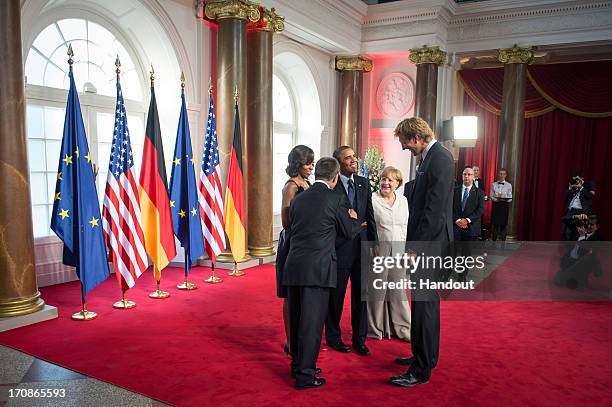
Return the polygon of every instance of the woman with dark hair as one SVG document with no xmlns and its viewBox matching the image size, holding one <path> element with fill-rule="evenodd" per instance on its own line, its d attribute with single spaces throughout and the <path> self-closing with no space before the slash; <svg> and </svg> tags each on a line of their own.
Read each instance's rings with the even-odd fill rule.
<svg viewBox="0 0 612 407">
<path fill-rule="evenodd" d="M 287 287 L 281 284 L 284 265 L 289 251 L 290 231 L 290 227 L 289 210 L 291 202 L 296 195 L 310 187 L 310 184 L 307 179 L 312 173 L 314 169 L 314 151 L 308 147 L 303 145 L 297 145 L 291 151 L 288 156 L 288 165 L 285 171 L 290 178 L 285 184 L 282 193 L 281 217 L 283 229 L 279 237 L 276 261 L 277 292 L 277 296 L 284 299 L 283 304 L 283 318 L 287 342 L 284 348 L 285 353 L 289 355 L 290 334 L 289 313 L 287 295 Z"/>
</svg>

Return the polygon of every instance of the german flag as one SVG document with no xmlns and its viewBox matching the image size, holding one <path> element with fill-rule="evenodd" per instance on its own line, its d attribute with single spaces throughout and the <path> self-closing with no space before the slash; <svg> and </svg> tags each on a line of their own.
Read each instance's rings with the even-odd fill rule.
<svg viewBox="0 0 612 407">
<path fill-rule="evenodd" d="M 228 177 L 225 195 L 224 208 L 224 216 L 225 230 L 228 237 L 232 255 L 236 262 L 246 256 L 246 233 L 244 224 L 245 214 L 243 183 L 241 132 L 238 107 L 236 102 L 235 109 L 235 120 L 233 142 L 230 158 Z"/>
<path fill-rule="evenodd" d="M 161 133 L 154 89 L 152 81 L 151 86 L 151 97 L 147 120 L 140 180 L 139 192 L 143 229 L 145 237 L 145 245 L 147 253 L 154 263 L 154 279 L 159 282 L 162 271 L 176 255 L 176 250 L 169 198 Z"/>
</svg>

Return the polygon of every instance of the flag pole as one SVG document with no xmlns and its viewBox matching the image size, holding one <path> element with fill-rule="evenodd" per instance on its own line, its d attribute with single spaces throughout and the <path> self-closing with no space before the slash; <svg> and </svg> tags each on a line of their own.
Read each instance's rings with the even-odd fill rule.
<svg viewBox="0 0 612 407">
<path fill-rule="evenodd" d="M 77 321 L 83 321 L 92 320 L 97 318 L 97 313 L 89 311 L 86 308 L 84 289 L 82 281 L 79 278 L 81 290 L 81 303 L 82 307 L 81 311 L 77 312 L 72 315 L 71 319 Z M 80 277 L 81 274 L 77 272 Z M 71 47 L 69 51 L 71 53 Z M 78 266 L 77 269 L 78 271 Z"/>
<path fill-rule="evenodd" d="M 156 287 L 157 287 L 155 291 L 149 294 L 150 299 L 151 298 L 160 299 L 164 299 L 169 297 L 170 296 L 169 292 L 160 290 L 161 273 L 161 272 L 154 263 L 154 274 L 159 275 L 160 277 L 160 278 L 156 280 Z"/>
<path fill-rule="evenodd" d="M 233 277 L 237 277 L 245 275 L 246 274 L 242 271 L 238 270 L 237 263 L 237 259 L 234 258 L 234 267 L 232 271 L 228 273 L 228 275 Z M 237 86 L 236 84 L 234 94 L 235 106 L 237 109 L 238 105 L 239 94 L 238 91 Z M 232 256 L 233 258 L 233 253 Z"/>
<path fill-rule="evenodd" d="M 197 289 L 197 285 L 194 283 L 188 282 L 188 276 L 190 268 L 189 249 L 190 248 L 186 248 L 185 251 L 185 281 L 181 284 L 177 285 L 177 288 L 181 290 L 192 290 Z"/>
<path fill-rule="evenodd" d="M 213 284 L 220 283 L 223 281 L 223 280 L 215 275 L 215 263 L 216 262 L 212 261 L 211 274 L 208 278 L 204 280 L 204 282 Z"/>
</svg>

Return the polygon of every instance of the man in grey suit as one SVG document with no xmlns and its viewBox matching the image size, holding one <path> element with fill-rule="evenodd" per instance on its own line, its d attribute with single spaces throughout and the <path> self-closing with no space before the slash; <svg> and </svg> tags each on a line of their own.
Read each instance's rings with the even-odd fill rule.
<svg viewBox="0 0 612 407">
<path fill-rule="evenodd" d="M 408 225 L 407 240 L 423 242 L 448 242 L 453 240 L 453 218 L 454 161 L 451 153 L 436 140 L 433 132 L 425 120 L 415 117 L 401 121 L 395 129 L 395 135 L 399 140 L 403 149 L 407 149 L 420 159 L 414 184 L 408 198 L 410 211 Z M 417 289 L 412 291 L 411 312 L 411 345 L 413 356 L 408 358 L 397 358 L 396 363 L 410 366 L 407 372 L 401 375 L 391 377 L 391 383 L 399 386 L 410 387 L 428 382 L 433 368 L 437 365 L 440 339 L 440 311 L 439 296 L 436 290 Z M 443 243 L 431 245 L 438 256 L 444 254 L 438 249 L 443 248 Z"/>
<path fill-rule="evenodd" d="M 337 286 L 337 272 L 335 242 L 338 235 L 351 239 L 360 232 L 361 226 L 356 213 L 351 208 L 345 195 L 336 193 L 333 189 L 338 181 L 340 166 L 334 158 L 324 157 L 317 162 L 315 168 L 315 182 L 311 187 L 294 198 L 290 207 L 290 218 L 291 228 L 290 249 L 284 266 L 283 285 L 288 287 L 292 360 L 291 373 L 296 379 L 297 389 L 316 388 L 325 384 L 325 379 L 316 377 L 316 362 L 318 357 L 324 323 L 329 302 L 330 289 Z"/>
</svg>

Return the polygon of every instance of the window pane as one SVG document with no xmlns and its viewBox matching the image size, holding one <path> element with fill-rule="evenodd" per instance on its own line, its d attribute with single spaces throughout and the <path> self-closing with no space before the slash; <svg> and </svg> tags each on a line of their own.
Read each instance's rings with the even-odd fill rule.
<svg viewBox="0 0 612 407">
<path fill-rule="evenodd" d="M 282 81 L 275 75 L 273 75 L 273 120 L 279 122 L 293 124 L 293 114 L 291 100 L 288 90 Z"/>
<path fill-rule="evenodd" d="M 66 77 L 65 72 L 59 69 L 55 66 L 51 64 L 47 64 L 46 69 L 44 75 L 44 85 L 46 86 L 58 88 L 67 88 L 65 81 Z"/>
<path fill-rule="evenodd" d="M 34 238 L 43 237 L 50 235 L 49 229 L 50 221 L 48 209 L 47 205 L 37 205 L 33 207 L 32 213 L 33 223 Z"/>
<path fill-rule="evenodd" d="M 77 19 L 66 19 L 58 21 L 58 25 L 62 34 L 64 38 L 67 42 L 71 42 L 78 39 L 86 39 L 87 35 L 85 23 L 85 20 Z"/>
<path fill-rule="evenodd" d="M 108 31 L 108 30 L 97 24 L 92 22 L 88 22 L 88 29 L 89 33 L 88 36 L 89 40 L 99 45 L 103 49 L 109 50 L 114 48 L 113 46 L 113 42 L 115 39 L 114 35 Z"/>
<path fill-rule="evenodd" d="M 63 45 L 56 49 L 54 53 L 46 56 L 50 59 L 51 63 L 52 62 L 59 67 L 64 69 L 68 69 L 68 64 L 67 62 L 68 58 L 67 53 L 68 49 L 67 46 Z"/>
<path fill-rule="evenodd" d="M 27 79 L 27 84 L 44 85 L 44 69 L 47 63 L 47 62 L 35 49 L 30 49 L 26 61 L 25 68 L 25 72 Z"/>
<path fill-rule="evenodd" d="M 121 80 L 123 94 L 125 99 L 138 100 L 142 100 L 142 96 L 140 84 L 140 80 L 135 70 L 131 69 L 128 73 L 127 71 Z"/>
<path fill-rule="evenodd" d="M 114 80 L 115 75 L 108 75 L 98 67 L 90 63 L 88 68 L 89 76 L 89 82 L 93 83 L 97 90 L 97 94 L 111 96 L 116 97 L 115 78 Z"/>
<path fill-rule="evenodd" d="M 41 172 L 46 170 L 45 159 L 45 140 L 35 140 L 30 139 L 28 142 L 28 160 L 30 171 L 41 171 Z"/>
<path fill-rule="evenodd" d="M 41 204 L 48 204 L 47 195 L 46 177 L 44 173 L 30 173 L 30 184 L 32 204 L 34 205 Z"/>
<path fill-rule="evenodd" d="M 102 112 L 96 112 L 97 130 L 97 137 L 99 142 L 111 143 L 113 138 L 114 124 L 115 123 L 114 114 Z"/>
<path fill-rule="evenodd" d="M 290 133 L 281 133 L 275 132 L 273 135 L 273 213 L 280 213 L 282 197 L 282 189 L 288 177 L 285 171 L 288 163 L 287 161 L 288 155 L 293 146 L 293 135 Z"/>
<path fill-rule="evenodd" d="M 43 107 L 35 105 L 28 104 L 26 113 L 27 127 L 27 134 L 29 139 L 34 138 L 43 139 L 45 135 L 44 136 L 43 123 Z"/>
<path fill-rule="evenodd" d="M 65 116 L 65 112 L 64 108 L 60 108 L 45 106 L 44 110 L 45 138 L 50 139 L 61 140 L 63 136 L 63 132 Z M 59 155 L 59 149 L 58 152 Z"/>
<path fill-rule="evenodd" d="M 53 140 L 46 140 L 46 146 L 45 150 L 46 154 L 47 171 L 56 174 L 58 167 L 60 157 L 59 157 L 61 149 L 61 142 Z"/>
<path fill-rule="evenodd" d="M 55 25 L 56 24 L 51 24 L 41 31 L 41 32 L 36 38 L 33 43 L 33 46 L 39 50 L 43 55 L 49 55 L 60 45 L 64 42 L 61 37 Z"/>
<path fill-rule="evenodd" d="M 108 169 L 109 165 L 111 147 L 111 143 L 99 143 L 98 146 L 98 156 L 99 154 L 98 160 L 100 171 L 104 170 L 105 171 Z"/>
<path fill-rule="evenodd" d="M 47 202 L 49 203 L 53 203 L 54 199 L 57 181 L 57 173 L 55 172 L 49 173 L 51 172 L 47 172 L 46 174 L 47 184 Z"/>
</svg>

